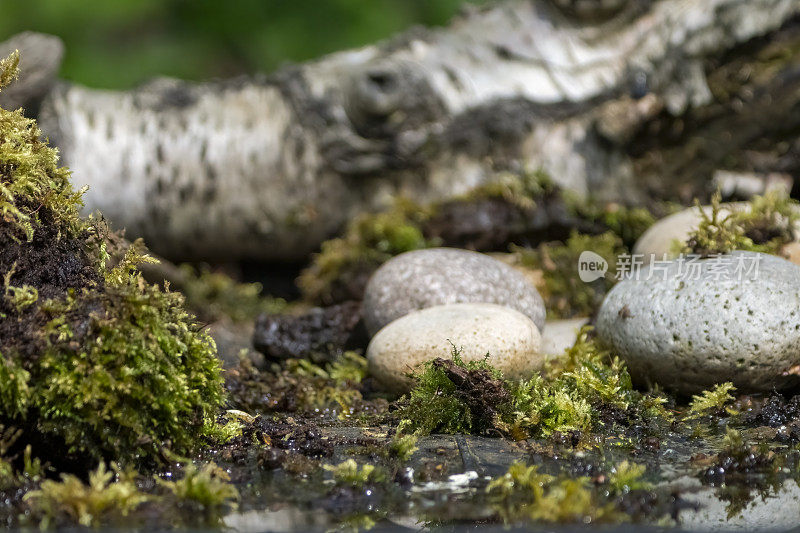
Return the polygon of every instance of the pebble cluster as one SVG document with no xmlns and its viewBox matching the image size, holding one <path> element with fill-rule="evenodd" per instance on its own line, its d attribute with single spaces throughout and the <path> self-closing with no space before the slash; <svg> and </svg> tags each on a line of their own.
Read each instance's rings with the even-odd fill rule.
<svg viewBox="0 0 800 533">
<path fill-rule="evenodd" d="M 753 392 L 783 389 L 800 384 L 800 265 L 774 255 L 740 251 L 696 261 L 690 273 L 682 260 L 660 261 L 617 283 L 604 300 L 595 319 L 599 339 L 624 358 L 635 381 L 644 386 L 656 384 L 678 393 L 692 394 L 730 380 L 741 391 Z M 409 376 L 423 363 L 437 357 L 446 357 L 454 346 L 466 361 L 489 357 L 489 362 L 512 378 L 528 376 L 539 370 L 548 356 L 561 354 L 573 344 L 577 332 L 589 319 L 552 322 L 545 326 L 545 305 L 531 280 L 514 268 L 486 255 L 459 249 L 436 248 L 405 253 L 384 264 L 368 282 L 363 308 L 365 324 L 372 338 L 367 353 L 371 373 L 390 391 L 407 391 L 412 382 Z M 697 209 L 679 212 L 655 224 L 636 244 L 633 252 L 663 256 L 676 239 L 683 242 L 702 220 Z M 726 204 L 721 209 L 728 212 L 747 208 L 745 204 Z M 743 270 L 742 264 L 757 265 L 756 269 Z"/>
<path fill-rule="evenodd" d="M 488 356 L 491 364 L 510 376 L 527 377 L 542 366 L 545 357 L 540 350 L 542 344 L 541 333 L 545 325 L 545 305 L 535 286 L 522 274 L 513 268 L 486 255 L 464 250 L 444 248 L 433 248 L 405 253 L 393 258 L 374 273 L 367 286 L 364 299 L 363 316 L 368 330 L 373 336 L 366 353 L 371 373 L 388 389 L 400 392 L 408 388 L 411 382 L 408 376 L 421 364 L 436 357 L 448 357 L 452 347 L 461 350 L 461 356 L 465 361 L 478 360 Z"/>
</svg>

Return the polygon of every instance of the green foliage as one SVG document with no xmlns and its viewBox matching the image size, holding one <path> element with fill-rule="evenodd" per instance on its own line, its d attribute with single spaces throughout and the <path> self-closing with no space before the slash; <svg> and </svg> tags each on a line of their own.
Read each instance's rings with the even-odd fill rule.
<svg viewBox="0 0 800 533">
<path fill-rule="evenodd" d="M 610 231 L 599 235 L 587 235 L 573 232 L 565 243 L 556 242 L 541 244 L 537 249 L 528 249 L 512 246 L 512 251 L 516 253 L 522 266 L 542 271 L 543 283 L 538 287 L 545 301 L 549 318 L 568 318 L 591 315 L 599 306 L 605 295 L 613 286 L 615 282 L 614 276 L 617 258 L 626 251 L 619 237 Z M 609 269 L 605 276 L 591 283 L 582 282 L 577 274 L 580 254 L 585 251 L 593 251 L 607 261 Z"/>
<path fill-rule="evenodd" d="M 512 388 L 512 394 L 514 398 L 513 409 L 515 414 L 510 431 L 515 438 L 522 439 L 529 437 L 532 433 L 538 436 L 547 436 L 557 431 L 562 432 L 570 430 L 589 431 L 592 426 L 593 409 L 590 403 L 584 398 L 564 388 L 553 386 L 540 377 L 536 376 L 529 380 L 518 384 Z"/>
<path fill-rule="evenodd" d="M 747 207 L 724 213 L 720 203 L 720 193 L 718 192 L 712 197 L 710 215 L 697 204 L 701 214 L 701 221 L 697 229 L 691 233 L 688 241 L 679 251 L 684 253 L 705 256 L 727 253 L 736 250 L 742 250 L 774 254 L 779 252 L 782 247 L 796 238 L 796 226 L 800 220 L 800 204 L 786 195 L 779 192 L 770 192 L 763 196 L 757 196 L 752 199 Z"/>
<path fill-rule="evenodd" d="M 202 434 L 212 442 L 219 444 L 225 444 L 242 435 L 244 425 L 237 417 L 230 417 L 218 422 L 212 418 L 205 418 Z"/>
<path fill-rule="evenodd" d="M 516 522 L 523 519 L 552 523 L 614 523 L 626 520 L 627 516 L 616 510 L 612 502 L 604 502 L 592 488 L 590 478 L 582 477 L 573 479 L 559 478 L 539 473 L 537 467 L 516 463 L 508 468 L 507 474 L 491 480 L 486 489 L 492 499 L 495 508 L 507 523 Z"/>
<path fill-rule="evenodd" d="M 339 418 L 347 418 L 358 412 L 363 400 L 358 387 L 366 375 L 367 363 L 364 357 L 354 352 L 345 352 L 339 360 L 321 366 L 306 360 L 289 359 L 279 364 L 273 364 L 268 371 L 260 371 L 246 359 L 237 367 L 228 371 L 227 375 L 232 405 L 245 411 L 261 413 L 279 410 L 305 413 L 329 410 L 338 414 Z"/>
<path fill-rule="evenodd" d="M 40 517 L 40 526 L 43 530 L 53 525 L 76 524 L 86 527 L 96 527 L 126 516 L 148 500 L 148 496 L 141 492 L 131 478 L 112 464 L 112 470 L 108 470 L 102 461 L 97 469 L 89 474 L 89 481 L 87 485 L 77 477 L 69 474 L 61 474 L 61 481 L 44 480 L 39 489 L 26 494 L 24 498 L 30 505 L 34 516 Z M 114 482 L 115 473 L 121 478 Z"/>
<path fill-rule="evenodd" d="M 18 66 L 19 66 L 20 55 L 18 50 L 15 50 L 12 54 L 5 58 L 0 60 L 0 90 L 10 84 L 17 79 L 19 72 Z"/>
<path fill-rule="evenodd" d="M 386 480 L 386 475 L 383 470 L 371 464 L 366 464 L 359 466 L 354 459 L 349 459 L 337 465 L 323 465 L 324 469 L 332 473 L 333 480 L 337 485 L 350 486 L 357 488 L 362 488 L 369 484 L 380 483 Z"/>
<path fill-rule="evenodd" d="M 646 470 L 646 466 L 637 464 L 625 460 L 616 465 L 608 477 L 608 483 L 612 492 L 616 494 L 622 494 L 636 490 L 648 490 L 652 485 L 642 479 Z"/>
<path fill-rule="evenodd" d="M 639 393 L 633 389 L 631 378 L 623 362 L 601 346 L 589 336 L 591 328 L 582 329 L 574 346 L 559 359 L 549 364 L 544 376 L 535 375 L 527 380 L 516 382 L 503 380 L 502 384 L 508 393 L 508 400 L 493 406 L 497 414 L 496 420 L 492 421 L 495 429 L 515 439 L 550 436 L 554 433 L 575 430 L 585 433 L 598 429 L 601 424 L 601 411 L 633 412 L 631 416 L 670 419 L 662 405 L 663 399 L 654 395 Z M 400 404 L 401 427 L 420 434 L 436 432 L 449 433 L 473 433 L 478 429 L 473 412 L 464 397 L 480 395 L 481 391 L 460 391 L 443 370 L 431 362 L 426 364 L 416 378 L 416 385 Z M 489 370 L 495 378 L 502 379 L 502 375 L 485 360 L 465 364 L 454 347 L 451 356 L 455 364 L 468 370 Z"/>
<path fill-rule="evenodd" d="M 626 246 L 631 247 L 646 230 L 657 221 L 649 210 L 642 207 L 628 207 L 617 204 L 600 204 L 575 198 L 565 192 L 566 198 L 573 212 L 581 218 L 597 222 L 619 237 Z"/>
<path fill-rule="evenodd" d="M 320 253 L 314 257 L 312 265 L 303 271 L 298 280 L 298 285 L 306 299 L 328 303 L 342 299 L 341 294 L 345 295 L 344 299 L 352 299 L 355 287 L 366 282 L 366 278 L 379 266 L 393 257 L 405 252 L 432 246 L 436 243 L 426 240 L 422 233 L 421 223 L 428 215 L 425 211 L 411 202 L 400 200 L 395 207 L 386 212 L 374 214 L 362 214 L 350 222 L 343 236 L 323 243 Z"/>
<path fill-rule="evenodd" d="M 48 222 L 58 229 L 59 233 L 75 235 L 87 225 L 77 216 L 82 205 L 80 192 L 75 192 L 69 182 L 70 173 L 66 168 L 58 167 L 57 151 L 40 139 L 41 133 L 35 121 L 24 117 L 21 110 L 12 112 L 0 109 L 0 217 L 14 228 L 11 237 L 16 240 L 32 241 L 35 227 L 40 224 L 42 214 L 47 214 Z M 3 70 L 2 79 L 8 80 L 7 70 Z M 8 69 L 7 58 L 0 68 Z"/>
<path fill-rule="evenodd" d="M 202 319 L 212 321 L 226 317 L 236 322 L 251 322 L 261 313 L 271 314 L 280 312 L 284 309 L 286 304 L 283 300 L 262 296 L 262 286 L 258 283 L 239 283 L 229 276 L 219 272 L 212 272 L 207 269 L 196 270 L 193 266 L 186 264 L 179 267 L 183 275 L 180 291 L 186 298 L 186 304 L 190 309 L 195 310 Z"/>
<path fill-rule="evenodd" d="M 503 198 L 509 203 L 523 209 L 531 209 L 536 207 L 537 202 L 547 195 L 555 193 L 558 189 L 549 174 L 542 170 L 531 171 L 525 170 L 518 173 L 505 173 L 498 176 L 493 181 L 475 188 L 455 200 L 467 202 L 491 197 Z"/>
<path fill-rule="evenodd" d="M 203 511 L 215 515 L 224 508 L 232 506 L 234 501 L 238 499 L 239 495 L 235 487 L 230 483 L 227 474 L 213 463 L 208 463 L 199 468 L 192 464 L 187 465 L 183 477 L 177 481 L 157 479 L 158 484 L 174 495 L 179 501 L 197 506 Z"/>
<path fill-rule="evenodd" d="M 523 463 L 516 462 L 508 468 L 506 473 L 491 480 L 486 488 L 487 493 L 506 499 L 521 493 L 528 493 L 536 499 L 540 499 L 544 494 L 544 488 L 554 481 L 554 477 L 550 475 L 539 473 L 539 465 L 534 465 L 528 466 Z"/>
<path fill-rule="evenodd" d="M 400 413 L 403 427 L 413 432 L 425 435 L 435 432 L 450 433 L 471 433 L 475 428 L 476 421 L 470 408 L 457 393 L 457 387 L 441 368 L 436 367 L 431 360 L 424 365 L 421 371 L 415 377 L 416 383 L 403 404 Z M 488 370 L 496 377 L 501 377 L 500 373 L 488 363 L 488 359 L 466 362 L 462 359 L 458 348 L 451 346 L 450 358 L 458 366 L 467 370 Z"/>
<path fill-rule="evenodd" d="M 182 296 L 145 283 L 135 265 L 152 260 L 143 253 L 140 243 L 130 247 L 118 265 L 110 264 L 108 229 L 93 219 L 80 219 L 81 195 L 72 190 L 67 169 L 58 167 L 57 152 L 42 141 L 35 123 L 18 113 L 0 109 L 0 211 L 7 224 L 0 227 L 0 247 L 10 250 L 9 257 L 27 258 L 25 263 L 3 264 L 4 297 L 0 302 L 7 331 L 18 332 L 0 337 L 0 398 L 6 422 L 22 429 L 25 437 L 49 444 L 60 452 L 58 460 L 115 460 L 123 464 L 157 462 L 166 446 L 177 454 L 192 451 L 202 430 L 204 418 L 215 416 L 224 399 L 223 380 L 213 341 L 184 309 Z M 42 286 L 42 276 L 32 271 L 53 260 L 64 262 L 79 274 Z M 12 61 L 3 63 L 3 80 Z M 59 260 L 55 253 L 68 254 Z"/>
<path fill-rule="evenodd" d="M 688 411 L 688 418 L 696 418 L 704 415 L 717 413 L 723 410 L 727 404 L 735 399 L 731 393 L 736 391 L 736 387 L 730 382 L 726 382 L 721 384 L 716 385 L 713 389 L 704 391 L 698 395 L 694 395 L 690 404 Z"/>
<path fill-rule="evenodd" d="M 184 452 L 193 449 L 204 418 L 215 415 L 223 400 L 222 377 L 213 342 L 182 308 L 182 296 L 142 283 L 138 273 L 129 266 L 128 276 L 123 276 L 116 270 L 109 274 L 103 297 L 85 293 L 81 297 L 67 296 L 67 312 L 85 313 L 83 306 L 90 302 L 106 302 L 104 313 L 90 314 L 82 325 L 88 329 L 77 351 L 69 347 L 76 337 L 71 327 L 62 329 L 62 338 L 51 340 L 37 364 L 28 369 L 30 394 L 27 400 L 25 419 L 35 421 L 38 432 L 57 436 L 64 440 L 70 452 L 101 458 L 107 455 L 125 462 L 158 455 L 162 440 L 170 440 L 174 451 Z M 53 329 L 62 320 L 60 316 L 53 319 L 44 329 Z"/>
<path fill-rule="evenodd" d="M 418 438 L 414 435 L 403 435 L 399 433 L 392 438 L 389 444 L 389 450 L 391 455 L 398 458 L 402 462 L 407 462 L 418 449 L 417 444 Z"/>
</svg>

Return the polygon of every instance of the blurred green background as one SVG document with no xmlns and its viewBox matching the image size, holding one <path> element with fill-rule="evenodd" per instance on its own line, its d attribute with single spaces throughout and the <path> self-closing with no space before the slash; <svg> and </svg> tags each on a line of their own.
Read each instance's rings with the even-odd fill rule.
<svg viewBox="0 0 800 533">
<path fill-rule="evenodd" d="M 67 51 L 62 72 L 62 77 L 91 86 L 105 88 L 126 88 L 157 75 L 166 75 L 189 79 L 203 79 L 257 72 L 269 72 L 284 63 L 308 60 L 330 52 L 368 44 L 416 24 L 443 25 L 456 13 L 465 0 L 45 0 L 0 0 L 0 41 L 22 30 L 35 30 L 60 36 L 65 42 Z"/>
</svg>

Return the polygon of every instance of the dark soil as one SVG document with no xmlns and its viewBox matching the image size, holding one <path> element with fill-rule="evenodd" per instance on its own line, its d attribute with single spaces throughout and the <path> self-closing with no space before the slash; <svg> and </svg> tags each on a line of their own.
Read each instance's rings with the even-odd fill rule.
<svg viewBox="0 0 800 533">
<path fill-rule="evenodd" d="M 269 359 L 277 360 L 291 358 L 309 358 L 317 362 L 335 360 L 346 350 L 366 347 L 368 338 L 361 322 L 361 308 L 359 302 L 346 302 L 341 304 L 323 308 L 316 308 L 300 316 L 286 315 L 262 315 L 257 319 L 253 340 L 254 347 Z"/>
<path fill-rule="evenodd" d="M 51 221 L 49 213 L 41 211 L 39 215 L 44 224 L 36 230 L 31 243 L 20 239 L 19 232 L 9 224 L 0 225 L 0 272 L 6 273 L 14 271 L 8 282 L 15 287 L 28 285 L 38 290 L 39 302 L 19 311 L 15 308 L 6 297 L 0 298 L 0 316 L 6 315 L 0 322 L 0 353 L 19 353 L 25 358 L 33 357 L 40 352 L 43 340 L 38 332 L 51 317 L 45 316 L 39 311 L 39 305 L 44 299 L 63 298 L 68 289 L 79 289 L 92 285 L 100 285 L 102 281 L 91 263 L 86 249 L 88 234 L 70 238 Z"/>
<path fill-rule="evenodd" d="M 498 251 L 507 251 L 509 243 L 527 246 L 534 246 L 544 241 L 565 240 L 575 228 L 583 233 L 602 233 L 605 227 L 573 215 L 559 193 L 554 191 L 538 200 L 535 206 L 522 207 L 501 197 L 479 198 L 472 200 L 456 200 L 444 203 L 438 207 L 436 213 L 424 225 L 423 232 L 427 238 L 440 240 L 444 246 L 470 249 L 483 252 Z"/>
</svg>

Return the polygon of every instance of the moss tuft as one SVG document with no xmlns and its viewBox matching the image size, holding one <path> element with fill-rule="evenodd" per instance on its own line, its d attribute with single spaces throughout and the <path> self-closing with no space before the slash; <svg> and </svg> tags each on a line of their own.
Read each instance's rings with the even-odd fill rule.
<svg viewBox="0 0 800 533">
<path fill-rule="evenodd" d="M 152 260 L 143 253 L 141 243 L 130 247 L 119 264 L 112 264 L 109 248 L 116 240 L 99 220 L 80 218 L 81 194 L 71 188 L 68 169 L 58 167 L 57 151 L 42 141 L 36 123 L 17 112 L 0 109 L 0 208 L 5 224 L 0 227 L 0 274 L 5 282 L 0 307 L 0 401 L 3 410 L 0 423 L 21 429 L 20 447 L 30 444 L 36 457 L 54 457 L 65 466 L 85 468 L 102 460 L 149 465 L 162 460 L 164 449 L 183 454 L 195 448 L 205 418 L 215 416 L 224 399 L 223 380 L 213 341 L 184 309 L 182 296 L 145 283 L 135 265 Z M 15 57 L 2 63 L 0 79 L 8 82 Z"/>
<path fill-rule="evenodd" d="M 400 200 L 393 209 L 383 213 L 361 215 L 349 224 L 343 237 L 323 242 L 320 253 L 315 256 L 312 265 L 303 272 L 297 282 L 305 298 L 311 301 L 329 304 L 352 299 L 360 299 L 368 278 L 377 267 L 395 256 L 405 252 L 428 247 L 437 244 L 423 237 L 421 222 L 429 215 L 411 202 Z"/>
<path fill-rule="evenodd" d="M 397 433 L 389 443 L 389 451 L 392 457 L 397 457 L 402 462 L 407 462 L 418 449 L 417 444 L 418 438 L 414 435 L 404 435 Z"/>
<path fill-rule="evenodd" d="M 663 407 L 663 399 L 654 394 L 643 394 L 633 389 L 630 376 L 623 362 L 588 336 L 592 328 L 584 328 L 574 346 L 556 361 L 549 364 L 544 376 L 536 375 L 527 380 L 515 382 L 504 380 L 499 372 L 488 364 L 487 360 L 465 363 L 453 347 L 451 365 L 444 365 L 437 360 L 427 363 L 416 377 L 416 385 L 409 394 L 400 401 L 401 428 L 421 434 L 436 432 L 451 433 L 499 433 L 515 439 L 550 436 L 556 433 L 575 432 L 579 435 L 590 432 L 616 419 L 627 420 L 631 422 L 658 419 L 667 421 L 670 417 Z"/>
<path fill-rule="evenodd" d="M 320 366 L 307 360 L 290 359 L 272 365 L 268 371 L 260 371 L 247 360 L 227 372 L 227 384 L 231 394 L 231 402 L 234 406 L 247 412 L 287 412 L 308 413 L 328 411 L 340 418 L 347 418 L 371 407 L 381 408 L 381 401 L 370 405 L 364 401 L 359 387 L 367 372 L 366 358 L 354 352 L 345 352 L 340 360 Z"/>
<path fill-rule="evenodd" d="M 698 395 L 694 395 L 689 406 L 687 419 L 691 419 L 711 414 L 716 415 L 724 411 L 726 404 L 735 400 L 731 393 L 736 391 L 736 387 L 730 382 L 720 384 L 716 385 L 713 389 L 704 391 Z"/>
<path fill-rule="evenodd" d="M 548 523 L 614 523 L 625 521 L 627 516 L 616 509 L 611 501 L 602 501 L 597 491 L 592 490 L 591 480 L 583 476 L 574 479 L 560 478 L 540 473 L 537 466 L 528 466 L 515 462 L 504 475 L 494 479 L 488 484 L 487 489 L 496 510 L 506 523 L 513 523 L 522 520 L 531 520 Z"/>
<path fill-rule="evenodd" d="M 222 510 L 231 508 L 240 495 L 234 486 L 229 483 L 229 478 L 226 473 L 213 463 L 208 463 L 199 468 L 190 463 L 186 468 L 183 477 L 177 481 L 157 479 L 158 484 L 172 494 L 181 503 L 191 505 L 205 515 L 205 523 L 209 524 L 220 521 Z"/>
<path fill-rule="evenodd" d="M 210 271 L 206 268 L 197 269 L 191 265 L 185 264 L 179 267 L 182 275 L 179 289 L 186 299 L 186 305 L 197 313 L 201 319 L 211 322 L 225 317 L 239 323 L 252 322 L 262 313 L 272 314 L 282 312 L 287 304 L 281 299 L 262 296 L 262 286 L 258 283 L 240 283 L 223 273 Z"/>
<path fill-rule="evenodd" d="M 620 464 L 616 465 L 608 477 L 608 481 L 609 487 L 614 494 L 624 494 L 636 490 L 647 490 L 651 488 L 651 484 L 642 479 L 646 471 L 646 466 L 634 463 L 624 460 Z"/>
<path fill-rule="evenodd" d="M 599 235 L 587 235 L 573 232 L 564 243 L 559 242 L 543 243 L 535 249 L 529 249 L 513 246 L 512 251 L 516 253 L 520 264 L 524 267 L 542 271 L 542 280 L 538 288 L 544 299 L 549 317 L 555 319 L 588 316 L 596 312 L 606 293 L 614 286 L 617 258 L 626 251 L 619 237 L 610 231 Z M 585 251 L 593 251 L 608 262 L 609 269 L 605 276 L 591 283 L 582 282 L 577 275 L 580 255 Z"/>
<path fill-rule="evenodd" d="M 98 527 L 112 522 L 128 515 L 149 499 L 147 495 L 141 492 L 131 478 L 112 464 L 112 470 L 107 469 L 105 463 L 100 463 L 99 467 L 89 474 L 88 484 L 75 476 L 63 473 L 60 481 L 44 480 L 39 489 L 28 493 L 24 498 L 31 507 L 33 517 L 38 518 L 41 530 L 51 526 L 76 524 L 85 527 Z M 121 478 L 114 482 L 115 475 Z"/>
<path fill-rule="evenodd" d="M 779 192 L 770 192 L 763 196 L 755 196 L 746 208 L 723 214 L 720 203 L 720 193 L 718 192 L 712 197 L 710 214 L 698 206 L 701 211 L 701 222 L 697 229 L 691 233 L 687 243 L 677 245 L 678 251 L 688 254 L 698 254 L 704 257 L 741 250 L 775 254 L 786 244 L 795 240 L 797 226 L 800 221 L 800 203 Z"/>
<path fill-rule="evenodd" d="M 359 466 L 354 459 L 349 459 L 337 465 L 322 465 L 325 470 L 331 472 L 335 484 L 342 486 L 350 486 L 354 488 L 361 488 L 369 484 L 380 483 L 386 480 L 386 475 L 383 470 L 371 464 L 366 464 Z"/>
</svg>

